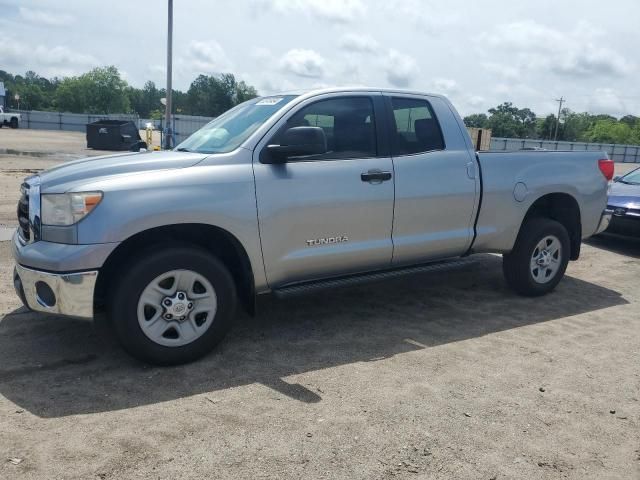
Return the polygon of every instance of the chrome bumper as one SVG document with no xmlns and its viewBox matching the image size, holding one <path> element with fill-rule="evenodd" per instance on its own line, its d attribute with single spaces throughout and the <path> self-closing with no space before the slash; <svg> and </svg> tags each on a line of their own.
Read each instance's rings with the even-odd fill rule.
<svg viewBox="0 0 640 480">
<path fill-rule="evenodd" d="M 613 213 L 613 209 L 606 208 L 603 212 L 598 226 L 596 231 L 594 235 L 601 233 L 607 229 L 611 221 Z"/>
<path fill-rule="evenodd" d="M 93 318 L 94 291 L 98 273 L 97 271 L 91 271 L 63 274 L 49 273 L 31 269 L 16 264 L 14 272 L 14 286 L 18 295 L 26 307 L 34 311 L 89 319 Z"/>
</svg>

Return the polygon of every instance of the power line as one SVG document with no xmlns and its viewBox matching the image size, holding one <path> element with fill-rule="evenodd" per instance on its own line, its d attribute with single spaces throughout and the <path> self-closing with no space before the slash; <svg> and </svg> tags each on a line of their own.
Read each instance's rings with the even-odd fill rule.
<svg viewBox="0 0 640 480">
<path fill-rule="evenodd" d="M 558 114 L 556 124 L 554 136 L 554 141 L 558 140 L 557 139 L 558 130 L 560 121 L 560 117 L 562 106 L 562 104 L 566 101 L 561 95 L 560 99 L 556 99 L 555 101 L 559 102 Z"/>
</svg>

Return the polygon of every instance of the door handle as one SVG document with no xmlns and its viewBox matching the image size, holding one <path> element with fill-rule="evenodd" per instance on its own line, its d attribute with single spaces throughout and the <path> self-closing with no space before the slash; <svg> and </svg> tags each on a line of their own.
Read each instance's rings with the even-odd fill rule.
<svg viewBox="0 0 640 480">
<path fill-rule="evenodd" d="M 390 180 L 392 176 L 391 172 L 378 170 L 370 170 L 366 172 L 361 173 L 361 180 L 364 182 L 379 183 Z"/>
<path fill-rule="evenodd" d="M 473 179 L 475 179 L 475 164 L 472 162 L 468 162 L 466 165 L 466 169 L 468 178 Z"/>
</svg>

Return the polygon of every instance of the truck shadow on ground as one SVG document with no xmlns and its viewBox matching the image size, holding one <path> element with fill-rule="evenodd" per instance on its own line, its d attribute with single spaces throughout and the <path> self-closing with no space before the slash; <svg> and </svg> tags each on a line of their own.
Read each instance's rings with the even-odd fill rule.
<svg viewBox="0 0 640 480">
<path fill-rule="evenodd" d="M 631 257 L 636 259 L 640 258 L 640 238 L 606 233 L 590 238 L 584 242 L 591 246 Z"/>
<path fill-rule="evenodd" d="M 256 383 L 260 383 L 296 400 L 312 403 L 322 401 L 320 392 L 284 380 L 287 376 L 341 365 L 378 360 L 405 353 L 628 303 L 618 292 L 568 276 L 546 300 L 517 297 L 506 288 L 501 273 L 501 258 L 490 255 L 482 255 L 465 269 L 420 275 L 284 301 L 267 299 L 260 302 L 256 318 L 240 317 L 237 326 L 215 352 L 200 361 L 180 367 L 162 368 L 143 365 L 124 354 L 105 328 L 64 318 L 39 316 L 18 308 L 0 322 L 0 393 L 20 407 L 38 416 L 47 418 L 118 410 Z"/>
</svg>

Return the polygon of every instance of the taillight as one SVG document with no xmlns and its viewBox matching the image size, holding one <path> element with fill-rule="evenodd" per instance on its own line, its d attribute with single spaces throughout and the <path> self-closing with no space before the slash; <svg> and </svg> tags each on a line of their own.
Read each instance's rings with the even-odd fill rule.
<svg viewBox="0 0 640 480">
<path fill-rule="evenodd" d="M 613 160 L 607 159 L 599 159 L 598 162 L 599 169 L 607 180 L 608 181 L 612 181 L 614 174 L 614 169 L 615 165 Z"/>
</svg>

